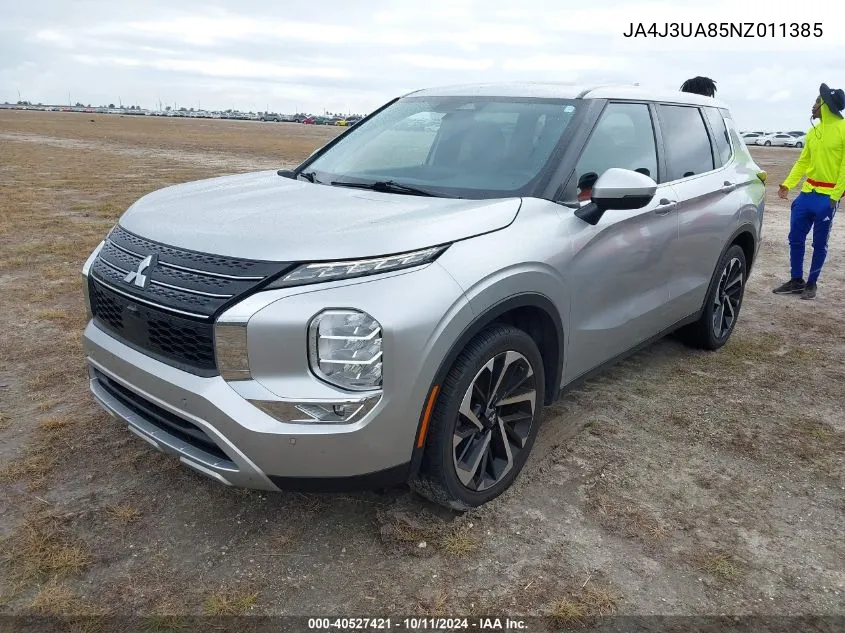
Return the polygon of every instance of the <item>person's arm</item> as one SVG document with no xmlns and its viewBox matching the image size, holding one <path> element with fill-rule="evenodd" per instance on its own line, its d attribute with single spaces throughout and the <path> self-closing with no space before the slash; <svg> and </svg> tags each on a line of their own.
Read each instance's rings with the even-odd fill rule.
<svg viewBox="0 0 845 633">
<path fill-rule="evenodd" d="M 786 178 L 779 187 L 784 193 L 796 186 L 805 174 L 810 163 L 809 145 L 805 144 L 797 160 Z"/>
<path fill-rule="evenodd" d="M 845 191 L 845 132 L 842 136 L 843 150 L 843 157 L 836 180 L 836 183 L 834 188 L 830 195 L 831 201 L 831 206 L 834 206 L 840 199 Z"/>
</svg>

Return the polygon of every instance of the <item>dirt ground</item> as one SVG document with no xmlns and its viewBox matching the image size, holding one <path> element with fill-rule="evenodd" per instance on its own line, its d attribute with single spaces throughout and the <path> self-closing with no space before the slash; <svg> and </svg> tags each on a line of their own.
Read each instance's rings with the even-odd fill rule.
<svg viewBox="0 0 845 633">
<path fill-rule="evenodd" d="M 126 207 L 144 193 L 174 183 L 226 173 L 291 165 L 338 133 L 337 129 L 300 125 L 30 112 L 0 112 L 0 443 L 0 611 L 9 614 L 136 614 L 157 616 L 158 630 L 168 630 L 167 618 L 182 614 L 472 615 L 476 613 L 550 615 L 561 625 L 582 626 L 603 615 L 845 614 L 845 417 L 842 406 L 845 381 L 845 231 L 834 228 L 816 302 L 772 295 L 771 288 L 787 277 L 788 204 L 777 199 L 776 186 L 798 153 L 784 148 L 754 148 L 753 155 L 770 176 L 763 245 L 749 282 L 739 323 L 730 343 L 717 353 L 692 352 L 673 340 L 661 341 L 549 407 L 530 461 L 512 489 L 483 509 L 460 515 L 440 510 L 405 489 L 338 495 L 260 492 L 228 489 L 155 452 L 100 410 L 89 395 L 80 342 L 84 321 L 80 269 L 85 258 Z"/>
</svg>

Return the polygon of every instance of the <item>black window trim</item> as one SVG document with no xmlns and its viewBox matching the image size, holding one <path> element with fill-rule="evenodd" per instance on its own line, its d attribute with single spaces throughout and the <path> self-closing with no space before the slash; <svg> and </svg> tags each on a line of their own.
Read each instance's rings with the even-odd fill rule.
<svg viewBox="0 0 845 633">
<path fill-rule="evenodd" d="M 737 156 L 738 149 L 734 144 L 730 126 L 728 126 L 728 121 L 729 119 L 733 125 L 733 119 L 729 111 L 724 108 L 716 108 L 717 111 L 721 117 L 728 133 L 728 139 L 731 150 L 731 155 L 728 163 L 733 163 Z M 741 136 L 736 129 L 737 136 L 741 141 Z"/>
<path fill-rule="evenodd" d="M 727 167 L 732 163 L 735 154 L 728 127 L 723 115 L 719 109 L 712 106 L 701 106 L 701 113 L 709 134 L 711 142 L 711 149 L 715 164 L 718 153 L 718 145 L 716 140 L 718 137 L 718 132 L 712 128 L 711 123 L 706 111 L 709 109 L 713 111 L 715 115 L 721 120 L 725 128 L 729 148 L 731 153 L 725 162 L 713 170 L 718 171 Z M 721 155 L 718 159 L 721 160 Z"/>
</svg>

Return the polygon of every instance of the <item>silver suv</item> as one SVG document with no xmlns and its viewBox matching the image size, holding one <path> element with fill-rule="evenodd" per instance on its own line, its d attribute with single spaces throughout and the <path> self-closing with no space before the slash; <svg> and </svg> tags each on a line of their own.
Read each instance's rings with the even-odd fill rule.
<svg viewBox="0 0 845 633">
<path fill-rule="evenodd" d="M 331 490 L 380 487 L 404 482 L 434 501 L 457 510 L 482 505 L 507 489 L 525 464 L 537 434 L 541 411 L 575 383 L 670 331 L 696 347 L 714 350 L 725 344 L 736 324 L 747 278 L 761 239 L 765 178 L 740 138 L 727 107 L 712 99 L 684 93 L 656 93 L 629 86 L 583 88 L 549 83 L 464 86 L 418 91 L 393 100 L 323 147 L 295 169 L 227 176 L 169 187 L 145 196 L 132 205 L 83 266 L 90 320 L 84 334 L 91 390 L 103 407 L 157 449 L 177 455 L 184 464 L 225 484 L 263 489 Z"/>
</svg>

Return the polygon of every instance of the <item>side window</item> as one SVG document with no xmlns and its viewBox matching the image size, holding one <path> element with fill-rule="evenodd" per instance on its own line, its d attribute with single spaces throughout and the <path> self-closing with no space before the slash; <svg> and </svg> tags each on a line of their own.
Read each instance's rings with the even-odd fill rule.
<svg viewBox="0 0 845 633">
<path fill-rule="evenodd" d="M 577 163 L 574 179 L 577 184 L 578 200 L 589 200 L 593 184 L 604 171 L 611 168 L 623 168 L 640 172 L 657 180 L 657 158 L 654 131 L 648 106 L 644 104 L 622 103 L 612 103 L 606 107 Z"/>
<path fill-rule="evenodd" d="M 658 109 L 666 155 L 667 171 L 667 180 L 672 181 L 708 172 L 714 169 L 713 155 L 709 137 L 701 114 L 698 108 L 689 106 L 659 105 Z"/>
<path fill-rule="evenodd" d="M 727 164 L 730 160 L 732 152 L 729 134 L 724 120 L 721 114 L 716 108 L 706 107 L 704 111 L 714 135 L 714 139 L 717 157 L 720 161 L 718 167 Z"/>
</svg>

